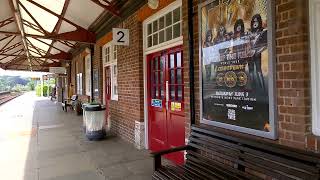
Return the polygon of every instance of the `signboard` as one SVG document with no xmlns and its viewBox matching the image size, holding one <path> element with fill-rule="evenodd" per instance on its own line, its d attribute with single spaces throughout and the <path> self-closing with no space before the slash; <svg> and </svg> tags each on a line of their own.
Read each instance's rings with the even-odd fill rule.
<svg viewBox="0 0 320 180">
<path fill-rule="evenodd" d="M 162 100 L 158 99 L 152 99 L 151 102 L 151 106 L 159 108 L 162 108 Z"/>
<path fill-rule="evenodd" d="M 129 46 L 129 29 L 113 28 L 113 45 L 116 45 Z"/>
<path fill-rule="evenodd" d="M 49 67 L 49 71 L 50 73 L 61 74 L 66 74 L 66 68 L 64 67 Z"/>
<path fill-rule="evenodd" d="M 171 102 L 171 111 L 181 111 L 181 103 L 179 102 Z"/>
<path fill-rule="evenodd" d="M 40 81 L 40 77 L 32 77 L 31 80 L 34 81 Z"/>
<path fill-rule="evenodd" d="M 259 0 L 249 0 L 245 1 L 231 0 L 223 0 L 215 1 L 211 0 L 200 5 L 199 9 L 200 23 L 200 50 L 202 85 L 201 122 L 207 124 L 274 139 L 276 138 L 275 129 L 274 104 L 274 79 L 273 72 L 275 59 L 272 52 L 273 46 L 272 15 L 271 1 Z"/>
</svg>

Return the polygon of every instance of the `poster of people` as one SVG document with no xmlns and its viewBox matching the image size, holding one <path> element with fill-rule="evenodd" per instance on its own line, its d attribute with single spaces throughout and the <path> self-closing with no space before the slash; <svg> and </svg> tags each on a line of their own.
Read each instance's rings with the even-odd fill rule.
<svg viewBox="0 0 320 180">
<path fill-rule="evenodd" d="M 201 6 L 199 11 L 201 32 L 200 36 L 201 40 L 202 84 L 202 122 L 213 124 L 220 124 L 220 126 L 253 134 L 267 134 L 272 131 L 274 127 L 269 114 L 269 100 L 270 94 L 269 89 L 272 70 L 270 63 L 269 49 L 270 42 L 268 42 L 268 30 L 271 29 L 268 25 L 268 0 L 213 0 Z"/>
</svg>

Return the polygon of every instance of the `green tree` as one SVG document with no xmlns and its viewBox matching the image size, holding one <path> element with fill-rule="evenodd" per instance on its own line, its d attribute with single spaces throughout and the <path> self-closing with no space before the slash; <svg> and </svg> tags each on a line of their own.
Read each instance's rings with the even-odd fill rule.
<svg viewBox="0 0 320 180">
<path fill-rule="evenodd" d="M 30 91 L 34 91 L 35 89 L 35 83 L 32 79 L 27 85 L 28 86 Z"/>
</svg>

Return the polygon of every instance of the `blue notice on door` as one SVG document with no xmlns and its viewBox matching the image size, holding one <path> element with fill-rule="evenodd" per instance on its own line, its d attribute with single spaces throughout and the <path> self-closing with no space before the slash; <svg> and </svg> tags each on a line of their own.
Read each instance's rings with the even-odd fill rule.
<svg viewBox="0 0 320 180">
<path fill-rule="evenodd" d="M 162 100 L 158 99 L 152 99 L 151 104 L 151 106 L 159 108 L 162 108 Z"/>
</svg>

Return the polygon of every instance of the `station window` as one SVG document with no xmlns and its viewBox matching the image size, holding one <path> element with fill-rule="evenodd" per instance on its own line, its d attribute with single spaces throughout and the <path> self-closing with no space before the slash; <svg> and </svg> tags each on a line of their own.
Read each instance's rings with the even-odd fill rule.
<svg viewBox="0 0 320 180">
<path fill-rule="evenodd" d="M 78 73 L 77 76 L 77 93 L 78 95 L 82 95 L 83 92 L 82 91 L 83 88 L 82 83 L 83 79 L 82 78 L 82 73 Z"/>
<path fill-rule="evenodd" d="M 182 34 L 182 24 L 181 7 L 178 7 L 172 11 L 168 12 L 164 15 L 153 21 L 147 24 L 147 46 L 148 48 L 156 46 L 164 43 L 177 38 L 181 36 Z"/>
<path fill-rule="evenodd" d="M 320 136 L 320 109 L 319 111 L 320 105 L 320 62 L 320 52 L 318 49 L 320 45 L 320 34 L 318 33 L 320 30 L 320 2 L 317 0 L 310 0 L 309 3 L 309 17 L 310 41 L 311 57 L 310 55 L 311 61 L 310 60 L 311 66 L 311 78 L 312 100 L 312 131 L 314 135 L 319 136 Z"/>
<path fill-rule="evenodd" d="M 104 67 L 109 66 L 111 70 L 111 92 L 111 100 L 118 100 L 118 68 L 117 63 L 118 47 L 114 45 L 108 44 L 106 44 L 103 48 L 102 50 L 103 54 L 103 61 Z"/>
</svg>

